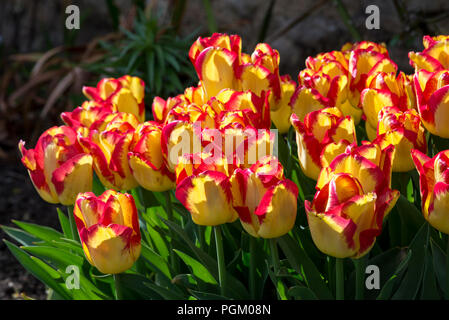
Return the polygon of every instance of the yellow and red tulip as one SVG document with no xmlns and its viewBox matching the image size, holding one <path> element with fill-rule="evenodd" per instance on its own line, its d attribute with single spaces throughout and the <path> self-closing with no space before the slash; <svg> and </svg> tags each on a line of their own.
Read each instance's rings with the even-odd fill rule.
<svg viewBox="0 0 449 320">
<path fill-rule="evenodd" d="M 32 182 L 40 196 L 46 201 L 52 203 L 60 203 L 64 205 L 70 205 L 74 204 L 77 194 L 81 192 L 91 191 L 92 187 L 92 156 L 84 152 L 77 140 L 76 132 L 68 126 L 61 126 L 59 127 L 53 127 L 47 130 L 40 136 L 34 149 L 26 149 L 24 140 L 19 142 L 19 149 L 22 155 L 21 161 L 28 170 Z"/>
<path fill-rule="evenodd" d="M 305 175 L 315 180 L 317 179 L 322 167 L 327 167 L 336 156 L 345 151 L 346 147 L 356 140 L 355 128 L 352 118 L 348 116 L 344 117 L 339 109 L 333 107 L 311 112 L 306 115 L 302 123 L 296 114 L 292 114 L 291 118 L 291 122 L 296 132 L 296 138 L 298 149 L 298 157 L 301 168 Z"/>
<path fill-rule="evenodd" d="M 427 153 L 427 146 L 425 130 L 421 123 L 421 120 L 416 110 L 412 109 L 402 111 L 396 107 L 384 107 L 379 113 L 379 120 L 377 128 L 377 137 L 374 141 L 384 148 L 391 144 L 395 147 L 393 159 L 393 166 L 392 170 L 395 172 L 404 172 L 412 170 L 414 166 L 411 154 L 411 149 L 416 149 L 424 153 Z"/>
<path fill-rule="evenodd" d="M 421 52 L 409 52 L 410 63 L 415 69 L 417 71 L 421 69 L 432 72 L 440 71 L 449 69 L 449 36 L 440 35 L 435 37 L 425 36 L 423 38 L 423 44 L 425 49 Z"/>
<path fill-rule="evenodd" d="M 415 108 L 415 101 L 414 94 L 411 83 L 406 75 L 402 72 L 396 77 L 395 73 L 388 73 L 380 72 L 367 79 L 367 88 L 361 92 L 361 104 L 364 114 L 366 117 L 366 129 L 369 139 L 372 140 L 376 137 L 376 131 L 379 111 L 383 108 L 389 106 L 394 106 L 403 111 L 410 109 Z"/>
<path fill-rule="evenodd" d="M 169 190 L 175 188 L 174 178 L 174 174 L 167 169 L 165 160 L 162 153 L 161 142 L 162 128 L 157 122 L 148 121 L 138 126 L 135 133 L 135 144 L 128 154 L 129 164 L 133 175 L 139 185 L 148 190 L 153 191 L 160 192 Z"/>
<path fill-rule="evenodd" d="M 104 186 L 109 189 L 120 190 L 130 190 L 138 185 L 128 165 L 128 153 L 132 148 L 134 143 L 134 133 L 138 122 L 134 115 L 127 113 L 118 113 L 113 115 L 112 121 L 106 124 L 103 130 L 91 130 L 89 137 L 78 136 L 79 141 L 83 148 L 92 155 L 94 168 L 97 175 Z"/>
<path fill-rule="evenodd" d="M 131 195 L 127 194 L 118 193 L 112 190 L 107 190 L 101 195 L 97 197 L 91 192 L 81 193 L 77 197 L 74 210 L 74 216 L 85 256 L 91 265 L 95 266 L 99 271 L 105 274 L 115 274 L 123 272 L 130 268 L 139 257 L 141 249 L 141 236 L 139 226 L 137 211 L 134 200 Z"/>
<path fill-rule="evenodd" d="M 85 101 L 81 106 L 76 108 L 70 112 L 65 112 L 61 113 L 61 118 L 65 124 L 80 133 L 84 136 L 88 136 L 91 128 L 97 127 L 99 123 L 103 123 L 106 117 L 112 114 L 118 112 L 115 106 L 109 103 L 103 102 L 89 101 Z"/>
<path fill-rule="evenodd" d="M 107 102 L 113 104 L 119 112 L 126 112 L 134 114 L 140 122 L 145 121 L 144 90 L 144 82 L 140 78 L 127 75 L 116 79 L 112 78 L 106 78 L 101 80 L 96 87 L 83 87 L 83 92 L 86 97 L 97 102 Z"/>
<path fill-rule="evenodd" d="M 339 258 L 358 258 L 369 252 L 375 242 L 377 236 L 381 233 L 383 220 L 395 204 L 399 196 L 399 191 L 390 189 L 391 165 L 394 147 L 390 146 L 384 149 L 374 144 L 366 144 L 356 148 L 355 144 L 348 147 L 344 153 L 336 157 L 328 167 L 323 169 L 317 183 L 317 191 L 312 202 L 306 200 L 305 205 L 309 226 L 315 245 L 324 253 Z"/>
<path fill-rule="evenodd" d="M 180 181 L 177 186 L 175 194 L 177 199 L 186 207 L 191 214 L 193 222 L 199 225 L 210 226 L 214 226 L 235 221 L 238 216 L 232 205 L 232 198 L 231 187 L 228 175 L 227 165 L 224 165 L 224 161 L 217 162 L 215 157 L 211 156 L 209 158 L 200 157 L 200 161 L 199 165 L 192 165 L 191 161 L 194 161 L 194 157 L 186 154 L 181 158 L 186 161 L 178 161 L 176 171 Z"/>
<path fill-rule="evenodd" d="M 293 228 L 296 218 L 298 189 L 295 183 L 289 180 L 284 178 L 282 165 L 273 157 L 264 157 L 248 169 L 236 169 L 231 179 L 233 205 L 238 214 L 243 227 L 249 234 L 255 237 L 270 238 L 274 238 L 279 237 L 287 233 Z"/>
<path fill-rule="evenodd" d="M 420 177 L 420 187 L 422 211 L 424 217 L 433 227 L 442 232 L 449 234 L 449 151 L 447 150 L 440 152 L 432 158 L 417 150 L 412 150 L 412 157 Z"/>
<path fill-rule="evenodd" d="M 290 101 L 296 89 L 296 81 L 291 80 L 290 76 L 281 76 L 281 91 L 280 98 L 273 101 L 270 105 L 270 117 L 274 124 L 281 134 L 287 133 L 291 125 L 290 121 L 290 117 L 292 113 L 292 109 L 290 105 Z"/>
<path fill-rule="evenodd" d="M 417 101 L 417 105 L 424 127 L 432 134 L 445 138 L 449 138 L 449 71 L 445 70 L 444 71 L 430 72 L 424 70 L 420 70 L 415 73 L 414 80 Z"/>
</svg>

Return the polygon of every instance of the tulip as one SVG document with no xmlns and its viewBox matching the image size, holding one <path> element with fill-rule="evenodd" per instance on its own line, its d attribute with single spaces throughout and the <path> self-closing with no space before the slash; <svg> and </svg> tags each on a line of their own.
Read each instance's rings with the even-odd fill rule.
<svg viewBox="0 0 449 320">
<path fill-rule="evenodd" d="M 449 72 L 447 71 L 429 72 L 424 70 L 420 70 L 415 73 L 414 80 L 418 108 L 424 127 L 431 133 L 443 138 L 449 138 L 449 84 Z"/>
<path fill-rule="evenodd" d="M 449 36 L 440 35 L 435 37 L 425 36 L 423 38 L 423 44 L 425 49 L 421 52 L 416 53 L 412 52 L 409 53 L 410 63 L 415 69 L 417 71 L 423 69 L 427 71 L 432 72 L 440 71 L 449 69 L 449 61 L 448 57 L 449 53 Z"/>
<path fill-rule="evenodd" d="M 393 159 L 393 166 L 392 170 L 395 172 L 404 172 L 412 170 L 414 166 L 411 154 L 411 149 L 417 149 L 424 153 L 427 153 L 427 145 L 425 131 L 418 114 L 413 108 L 403 112 L 398 107 L 384 107 L 379 113 L 379 120 L 377 130 L 377 137 L 374 141 L 380 144 L 381 147 L 386 147 L 391 144 L 395 147 Z"/>
<path fill-rule="evenodd" d="M 296 89 L 296 85 L 295 81 L 292 81 L 289 76 L 282 76 L 281 79 L 281 98 L 275 101 L 274 104 L 277 107 L 270 107 L 270 115 L 271 119 L 278 130 L 281 134 L 287 133 L 291 125 L 290 121 L 290 117 L 292 113 L 292 110 L 290 106 L 290 101 Z"/>
<path fill-rule="evenodd" d="M 78 193 L 92 190 L 92 156 L 84 152 L 77 140 L 75 131 L 69 127 L 65 126 L 53 127 L 47 130 L 40 136 L 34 149 L 25 149 L 25 142 L 21 140 L 19 143 L 19 149 L 22 155 L 21 161 L 28 170 L 32 182 L 35 188 L 43 200 L 52 203 L 60 203 L 64 205 L 73 205 L 76 197 Z"/>
<path fill-rule="evenodd" d="M 323 169 L 317 182 L 317 191 L 312 202 L 306 200 L 305 205 L 309 226 L 314 244 L 324 253 L 339 258 L 358 258 L 366 254 L 374 244 L 377 236 L 381 233 L 383 219 L 394 206 L 400 194 L 397 190 L 390 190 L 391 164 L 394 147 L 390 146 L 384 149 L 374 144 L 366 144 L 358 147 L 354 144 L 347 148 L 345 152 L 334 159 L 328 167 Z"/>
<path fill-rule="evenodd" d="M 444 233 L 449 234 L 449 171 L 449 151 L 445 150 L 440 152 L 432 158 L 417 150 L 412 150 L 412 157 L 420 177 L 420 188 L 422 211 L 424 218 L 435 228 Z"/>
<path fill-rule="evenodd" d="M 248 169 L 236 169 L 230 181 L 232 193 L 233 205 L 238 214 L 243 227 L 252 237 L 273 238 L 279 237 L 287 233 L 293 228 L 296 218 L 298 189 L 295 183 L 285 178 L 281 164 L 274 157 L 264 157 Z"/>
<path fill-rule="evenodd" d="M 169 190 L 175 188 L 174 179 L 174 175 L 167 169 L 165 161 L 163 157 L 161 146 L 161 141 L 162 129 L 160 125 L 155 122 L 148 121 L 138 126 L 135 133 L 135 139 L 136 143 L 128 154 L 129 164 L 133 175 L 139 185 L 148 190 L 153 191 L 160 192 Z"/>
<path fill-rule="evenodd" d="M 292 114 L 291 119 L 292 124 L 296 131 L 296 138 L 298 149 L 298 157 L 301 168 L 305 175 L 312 179 L 317 179 L 322 167 L 327 167 L 336 156 L 345 151 L 347 146 L 356 141 L 356 137 L 354 123 L 350 116 L 343 117 L 342 113 L 336 108 L 326 108 L 321 110 L 311 112 L 305 116 L 304 122 L 300 121 L 296 114 Z"/>
<path fill-rule="evenodd" d="M 107 190 L 101 195 L 97 197 L 91 192 L 81 193 L 78 196 L 75 203 L 74 214 L 75 220 L 85 256 L 91 265 L 95 266 L 99 271 L 105 274 L 117 274 L 125 271 L 130 268 L 139 257 L 141 249 L 141 236 L 139 226 L 137 211 L 133 197 L 128 194 L 118 193 L 112 190 Z"/>
<path fill-rule="evenodd" d="M 96 173 L 103 185 L 108 189 L 121 190 L 128 190 L 132 189 L 138 185 L 129 167 L 127 155 L 135 142 L 134 140 L 135 126 L 138 121 L 134 115 L 127 113 L 120 113 L 112 115 L 112 121 L 106 124 L 104 129 L 92 130 L 88 137 L 82 137 L 79 133 L 78 139 L 84 150 L 92 155 L 93 159 L 93 166 Z"/>
<path fill-rule="evenodd" d="M 367 79 L 367 88 L 361 92 L 361 103 L 366 119 L 366 129 L 369 139 L 373 141 L 376 136 L 376 131 L 379 111 L 386 106 L 394 106 L 400 110 L 405 111 L 409 109 L 415 108 L 416 104 L 411 83 L 406 75 L 402 72 L 396 77 L 395 73 L 388 73 L 380 72 Z"/>
<path fill-rule="evenodd" d="M 90 130 L 99 126 L 100 124 L 105 122 L 106 118 L 112 114 L 116 114 L 117 110 L 115 106 L 109 103 L 104 102 L 86 101 L 80 106 L 76 108 L 71 112 L 65 112 L 61 113 L 61 118 L 65 124 L 80 133 L 84 136 L 88 136 Z"/>
<path fill-rule="evenodd" d="M 145 83 L 139 78 L 126 75 L 117 79 L 111 78 L 106 78 L 101 80 L 96 87 L 83 87 L 83 94 L 89 99 L 99 102 L 107 102 L 113 104 L 119 112 L 126 112 L 134 114 L 140 122 L 145 121 L 144 90 Z"/>
<path fill-rule="evenodd" d="M 182 175 L 184 177 L 177 185 L 175 194 L 177 199 L 182 203 L 191 214 L 193 222 L 199 225 L 208 226 L 217 226 L 226 223 L 235 221 L 238 216 L 232 205 L 232 198 L 231 187 L 228 175 L 227 165 L 222 161 L 217 162 L 215 157 L 201 155 L 200 165 L 193 165 L 188 159 L 193 160 L 193 156 L 184 155 L 183 158 L 188 160 L 178 162 L 176 169 L 178 177 Z"/>
</svg>

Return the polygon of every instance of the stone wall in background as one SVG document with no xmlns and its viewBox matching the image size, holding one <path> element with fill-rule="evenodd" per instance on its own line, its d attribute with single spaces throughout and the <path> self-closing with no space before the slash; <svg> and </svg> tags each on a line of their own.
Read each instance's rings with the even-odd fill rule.
<svg viewBox="0 0 449 320">
<path fill-rule="evenodd" d="M 80 0 L 76 1 L 54 0 L 1 0 L 0 9 L 0 42 L 5 53 L 19 52 L 42 51 L 64 43 L 64 35 L 65 7 L 70 4 L 78 5 L 81 12 L 81 27 L 76 38 L 76 43 L 84 43 L 95 36 L 105 34 L 112 31 L 112 24 L 105 2 L 101 0 Z M 353 40 L 339 13 L 333 0 L 276 0 L 266 39 L 281 54 L 281 72 L 296 76 L 304 66 L 304 61 L 307 56 L 340 48 L 345 42 Z M 418 0 L 404 1 L 409 14 L 401 18 L 394 6 L 394 0 L 357 1 L 353 0 L 342 0 L 362 38 L 389 44 L 390 55 L 403 71 L 411 72 L 407 56 L 408 50 L 422 50 L 421 38 L 424 33 L 449 33 L 449 1 L 445 0 L 422 1 Z M 242 36 L 245 51 L 251 51 L 256 43 L 264 16 L 271 1 L 265 0 L 211 0 L 219 31 L 238 34 Z M 198 29 L 202 34 L 207 34 L 207 22 L 202 0 L 188 0 L 182 26 L 180 32 L 186 35 Z M 377 5 L 380 10 L 380 30 L 367 30 L 365 26 L 365 8 L 371 4 Z M 163 21 L 169 21 L 169 10 L 173 1 L 165 0 L 153 0 L 147 2 L 155 4 Z M 300 17 L 312 7 L 316 7 L 308 16 L 280 36 L 275 35 L 290 22 Z M 128 16 L 132 0 L 115 0 L 124 17 Z M 414 26 L 411 32 L 407 29 L 410 25 Z"/>
</svg>

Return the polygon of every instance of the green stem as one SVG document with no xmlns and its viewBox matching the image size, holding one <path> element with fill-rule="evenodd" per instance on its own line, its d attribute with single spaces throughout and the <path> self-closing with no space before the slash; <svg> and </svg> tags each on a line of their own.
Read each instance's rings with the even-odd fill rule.
<svg viewBox="0 0 449 320">
<path fill-rule="evenodd" d="M 221 293 L 222 296 L 225 296 L 226 290 L 225 291 L 226 283 L 226 267 L 224 258 L 223 243 L 222 237 L 221 230 L 220 226 L 215 226 L 214 228 L 214 232 L 216 244 L 217 258 L 218 269 L 219 281 Z"/>
<path fill-rule="evenodd" d="M 73 205 L 68 205 L 70 206 L 67 206 L 68 217 L 72 234 L 72 239 L 78 242 L 80 242 L 79 236 L 74 217 L 74 209 Z"/>
<path fill-rule="evenodd" d="M 115 274 L 113 275 L 115 287 L 115 296 L 116 300 L 124 300 L 123 292 L 122 287 L 121 278 L 121 274 Z"/>
<path fill-rule="evenodd" d="M 344 275 L 343 262 L 344 260 L 340 258 L 336 258 L 336 300 L 344 300 Z"/>
<path fill-rule="evenodd" d="M 172 246 L 173 237 L 173 233 L 171 229 L 168 230 L 168 231 L 170 238 L 171 239 L 169 243 L 170 257 L 170 263 L 173 268 L 177 274 L 178 268 L 178 263 L 174 252 Z M 173 222 L 173 212 L 171 200 L 170 191 L 165 191 L 164 194 L 166 202 L 166 207 L 167 217 L 169 221 Z"/>
<path fill-rule="evenodd" d="M 364 272 L 365 262 L 364 258 L 361 258 L 357 259 L 352 259 L 355 266 L 356 278 L 356 285 L 355 283 L 356 290 L 355 299 L 358 300 L 363 300 L 364 298 Z"/>
<path fill-rule="evenodd" d="M 250 290 L 251 298 L 256 301 L 256 263 L 255 259 L 256 251 L 255 253 L 256 240 L 254 237 L 250 236 L 250 247 L 249 251 L 250 255 L 250 280 L 249 278 L 250 284 Z"/>
<path fill-rule="evenodd" d="M 446 299 L 449 300 L 449 234 L 448 236 L 448 242 L 446 250 L 446 265 L 447 271 L 446 278 L 447 286 Z"/>
<path fill-rule="evenodd" d="M 276 278 L 279 271 L 279 256 L 278 251 L 276 238 L 269 240 L 270 245 L 270 249 L 272 261 Z"/>
</svg>

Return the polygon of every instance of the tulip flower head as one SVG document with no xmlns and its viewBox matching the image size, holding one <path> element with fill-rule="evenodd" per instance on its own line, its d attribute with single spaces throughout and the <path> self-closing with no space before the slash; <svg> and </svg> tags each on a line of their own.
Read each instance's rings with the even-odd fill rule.
<svg viewBox="0 0 449 320">
<path fill-rule="evenodd" d="M 298 149 L 298 157 L 301 168 L 306 176 L 312 179 L 316 180 L 322 167 L 327 167 L 335 157 L 345 151 L 346 147 L 356 140 L 354 123 L 351 117 L 348 116 L 344 117 L 339 109 L 335 108 L 327 108 L 317 111 L 311 112 L 305 116 L 304 122 L 300 121 L 296 114 L 292 114 L 291 119 L 292 124 L 296 131 L 296 138 Z"/>
<path fill-rule="evenodd" d="M 420 151 L 418 150 L 412 150 L 412 157 L 420 177 L 420 187 L 422 210 L 424 218 L 436 229 L 449 235 L 449 151 L 447 150 L 440 152 L 432 158 L 429 157 Z"/>
<path fill-rule="evenodd" d="M 92 156 L 84 152 L 77 140 L 76 132 L 68 126 L 61 126 L 59 127 L 53 127 L 47 130 L 40 136 L 34 149 L 26 149 L 24 140 L 19 142 L 19 149 L 22 155 L 22 162 L 28 170 L 32 182 L 42 199 L 51 203 L 60 203 L 64 205 L 73 205 L 78 193 L 92 190 Z"/>
<path fill-rule="evenodd" d="M 112 190 L 107 190 L 97 198 L 92 192 L 80 193 L 77 197 L 74 210 L 74 214 L 75 220 L 84 252 L 87 260 L 101 272 L 105 274 L 115 274 L 123 272 L 130 268 L 139 257 L 141 249 L 141 236 L 139 226 L 137 211 L 134 200 L 131 195 L 127 194 L 118 193 Z"/>
<path fill-rule="evenodd" d="M 275 158 L 267 156 L 261 159 L 249 169 L 236 169 L 230 181 L 232 188 L 233 205 L 238 214 L 243 227 L 249 234 L 255 237 L 270 238 L 274 238 L 279 237 L 287 233 L 293 228 L 296 218 L 298 189 L 295 183 L 289 180 L 284 177 L 282 165 Z"/>
<path fill-rule="evenodd" d="M 382 149 L 376 144 L 366 144 L 358 147 L 354 144 L 347 148 L 345 152 L 334 159 L 329 166 L 321 171 L 317 184 L 317 191 L 312 202 L 305 200 L 305 207 L 312 238 L 317 247 L 324 253 L 339 258 L 359 258 L 368 252 L 374 244 L 377 236 L 381 233 L 383 219 L 394 206 L 399 196 L 399 191 L 390 189 L 391 169 L 393 146 Z"/>
</svg>

